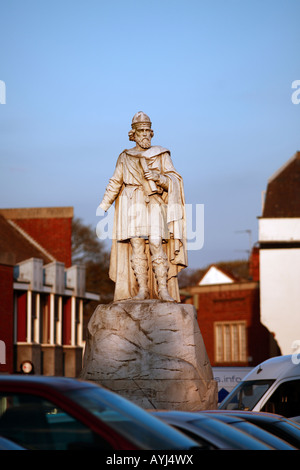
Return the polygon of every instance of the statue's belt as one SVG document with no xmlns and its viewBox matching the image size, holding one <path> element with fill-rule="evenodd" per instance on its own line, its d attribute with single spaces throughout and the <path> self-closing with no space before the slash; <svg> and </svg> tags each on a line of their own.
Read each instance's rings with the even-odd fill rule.
<svg viewBox="0 0 300 470">
<path fill-rule="evenodd" d="M 155 195 L 157 200 L 158 198 L 158 202 L 163 203 L 165 203 L 161 197 L 163 190 L 162 188 L 158 187 L 156 192 L 152 192 L 150 186 L 146 183 L 148 183 L 148 180 L 144 180 L 146 181 L 142 183 L 144 184 L 125 184 L 125 187 L 139 188 L 143 189 L 145 196 L 145 202 L 148 203 L 150 202 L 150 197 Z"/>
</svg>

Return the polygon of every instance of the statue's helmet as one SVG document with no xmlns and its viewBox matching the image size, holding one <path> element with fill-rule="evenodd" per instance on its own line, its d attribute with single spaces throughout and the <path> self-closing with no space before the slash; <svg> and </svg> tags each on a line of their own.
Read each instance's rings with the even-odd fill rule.
<svg viewBox="0 0 300 470">
<path fill-rule="evenodd" d="M 151 128 L 152 123 L 148 115 L 141 111 L 139 111 L 133 116 L 131 127 L 134 129 L 140 127 L 144 127 L 146 124 L 146 126 Z"/>
<path fill-rule="evenodd" d="M 144 112 L 140 111 L 134 115 L 134 116 L 132 120 L 131 129 L 128 134 L 130 142 L 131 141 L 135 141 L 135 130 L 138 129 L 151 129 L 151 138 L 153 137 L 154 133 L 152 129 L 151 128 L 152 124 L 149 117 Z"/>
</svg>

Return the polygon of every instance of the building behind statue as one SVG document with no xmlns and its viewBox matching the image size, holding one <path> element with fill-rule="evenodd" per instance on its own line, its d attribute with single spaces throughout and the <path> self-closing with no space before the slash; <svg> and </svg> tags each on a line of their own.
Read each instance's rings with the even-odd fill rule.
<svg viewBox="0 0 300 470">
<path fill-rule="evenodd" d="M 71 244 L 73 207 L 51 207 L 45 208 L 0 209 L 0 339 L 1 343 L 0 372 L 20 372 L 22 367 L 32 367 L 35 374 L 77 376 L 82 366 L 82 352 L 83 348 L 82 331 L 84 302 L 91 300 L 99 300 L 99 297 L 85 291 L 85 267 L 72 265 L 72 248 Z"/>
<path fill-rule="evenodd" d="M 261 215 L 258 219 L 258 241 L 253 248 L 250 258 L 244 263 L 249 265 L 243 276 L 236 276 L 231 269 L 234 263 L 227 263 L 229 269 L 224 271 L 221 263 L 211 266 L 199 279 L 197 284 L 184 288 L 182 295 L 183 301 L 194 305 L 197 311 L 198 322 L 206 345 L 208 355 L 213 366 L 218 367 L 246 366 L 251 367 L 273 356 L 300 353 L 299 316 L 300 292 L 299 288 L 300 270 L 300 152 L 297 152 L 268 179 Z"/>
</svg>

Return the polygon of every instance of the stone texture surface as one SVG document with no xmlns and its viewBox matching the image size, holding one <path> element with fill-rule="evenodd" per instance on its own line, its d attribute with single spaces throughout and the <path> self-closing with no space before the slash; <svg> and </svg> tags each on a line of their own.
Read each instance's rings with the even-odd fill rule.
<svg viewBox="0 0 300 470">
<path fill-rule="evenodd" d="M 90 319 L 83 367 L 80 377 L 100 384 L 122 395 L 146 409 L 166 409 L 197 410 L 217 408 L 217 385 L 213 378 L 212 371 L 203 340 L 196 318 L 196 311 L 193 306 L 156 300 L 148 300 L 140 301 L 126 300 L 98 306 Z"/>
</svg>

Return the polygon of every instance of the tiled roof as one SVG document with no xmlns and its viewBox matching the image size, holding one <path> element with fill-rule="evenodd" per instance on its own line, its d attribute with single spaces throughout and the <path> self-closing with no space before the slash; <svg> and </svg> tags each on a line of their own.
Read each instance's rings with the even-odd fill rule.
<svg viewBox="0 0 300 470">
<path fill-rule="evenodd" d="M 298 151 L 294 156 L 269 179 L 267 189 L 263 211 L 262 217 L 269 218 L 277 218 L 300 217 L 300 152 Z"/>
<path fill-rule="evenodd" d="M 32 240 L 20 232 L 20 231 L 1 215 L 0 216 L 0 254 L 2 258 L 5 257 L 13 261 L 14 264 L 33 257 L 42 259 L 46 263 L 50 263 L 53 259 L 46 251 Z"/>
</svg>

